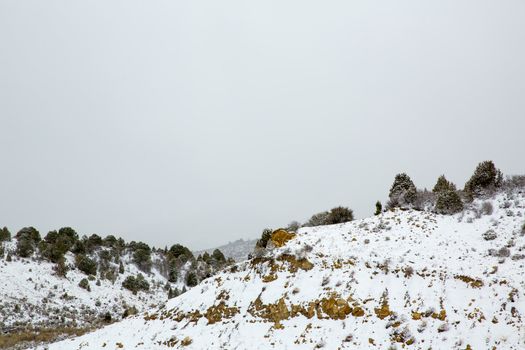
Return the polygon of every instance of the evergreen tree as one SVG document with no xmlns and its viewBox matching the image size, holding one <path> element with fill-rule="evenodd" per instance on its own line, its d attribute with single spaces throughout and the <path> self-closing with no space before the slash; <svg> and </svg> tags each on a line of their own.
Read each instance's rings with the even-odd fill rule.
<svg viewBox="0 0 525 350">
<path fill-rule="evenodd" d="M 377 201 L 375 205 L 376 209 L 374 215 L 376 215 L 376 216 L 381 214 L 382 212 L 382 205 L 380 201 Z"/>
<path fill-rule="evenodd" d="M 21 257 L 29 257 L 34 253 L 37 243 L 41 240 L 39 232 L 33 227 L 27 227 L 21 229 L 16 235 L 17 243 L 17 247 L 16 254 Z"/>
<path fill-rule="evenodd" d="M 187 273 L 186 278 L 186 285 L 190 286 L 188 287 L 193 287 L 197 285 L 198 283 L 198 279 L 196 274 L 192 271 L 191 271 Z"/>
<path fill-rule="evenodd" d="M 390 200 L 389 207 L 404 207 L 412 205 L 416 199 L 417 195 L 417 190 L 413 182 L 409 176 L 405 173 L 401 173 L 396 175 L 394 182 L 390 190 L 389 195 Z"/>
<path fill-rule="evenodd" d="M 463 204 L 461 199 L 457 192 L 453 190 L 443 190 L 438 193 L 436 202 L 435 207 L 435 211 L 441 214 L 454 214 L 463 210 Z"/>
<path fill-rule="evenodd" d="M 448 181 L 443 174 L 438 179 L 432 191 L 435 193 L 438 193 L 448 191 L 456 191 L 456 187 L 453 183 Z"/>
<path fill-rule="evenodd" d="M 473 175 L 465 185 L 464 189 L 467 195 L 472 199 L 472 198 L 484 195 L 494 191 L 502 185 L 503 179 L 503 175 L 501 171 L 497 169 L 492 161 L 486 161 L 479 163 Z"/>
<path fill-rule="evenodd" d="M 11 234 L 7 227 L 2 227 L 4 228 L 0 229 L 0 242 L 5 241 L 10 241 L 11 239 Z"/>
<path fill-rule="evenodd" d="M 226 261 L 226 259 L 224 255 L 219 249 L 215 249 L 212 254 L 212 258 L 216 261 L 222 263 Z"/>
</svg>

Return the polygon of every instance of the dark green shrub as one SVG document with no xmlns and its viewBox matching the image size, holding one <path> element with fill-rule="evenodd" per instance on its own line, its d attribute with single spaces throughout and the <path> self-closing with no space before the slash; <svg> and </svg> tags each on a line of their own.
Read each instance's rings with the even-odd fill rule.
<svg viewBox="0 0 525 350">
<path fill-rule="evenodd" d="M 76 255 L 81 254 L 86 254 L 87 251 L 85 241 L 79 240 L 75 242 L 75 243 L 71 248 L 71 252 Z"/>
<path fill-rule="evenodd" d="M 326 225 L 345 223 L 346 222 L 353 221 L 354 218 L 352 210 L 348 208 L 339 206 L 341 207 L 336 207 L 330 210 L 329 214 L 327 218 Z"/>
<path fill-rule="evenodd" d="M 66 276 L 68 269 L 66 265 L 64 257 L 61 257 L 56 263 L 56 264 L 54 267 L 55 274 L 60 277 L 66 277 Z"/>
<path fill-rule="evenodd" d="M 193 287 L 197 285 L 199 283 L 198 280 L 197 275 L 193 272 L 188 272 L 186 276 L 186 285 L 190 286 L 188 287 Z"/>
<path fill-rule="evenodd" d="M 78 286 L 88 291 L 89 292 L 91 291 L 90 284 L 89 286 L 89 281 L 85 278 L 83 278 L 79 283 L 79 285 Z"/>
<path fill-rule="evenodd" d="M 463 210 L 463 204 L 461 199 L 457 192 L 452 190 L 443 190 L 437 194 L 437 198 L 435 206 L 435 212 L 442 214 L 454 214 Z"/>
<path fill-rule="evenodd" d="M 130 248 L 133 252 L 133 261 L 137 266 L 141 270 L 145 272 L 149 272 L 151 268 L 152 263 L 151 258 L 151 248 L 146 244 L 142 242 L 130 242 Z"/>
<path fill-rule="evenodd" d="M 97 266 L 96 262 L 85 255 L 77 255 L 75 259 L 75 263 L 77 268 L 81 271 L 87 275 L 96 275 L 97 271 Z"/>
<path fill-rule="evenodd" d="M 176 262 L 176 260 L 170 260 L 168 263 L 168 278 L 169 282 L 175 283 L 177 281 L 178 277 L 178 270 Z"/>
<path fill-rule="evenodd" d="M 21 229 L 16 235 L 17 243 L 17 247 L 16 254 L 21 257 L 27 257 L 31 256 L 34 252 L 39 241 L 41 240 L 39 232 L 33 227 L 27 227 Z"/>
<path fill-rule="evenodd" d="M 180 293 L 178 289 L 178 288 L 173 289 L 170 287 L 168 291 L 168 299 L 171 299 L 176 297 L 180 295 Z"/>
<path fill-rule="evenodd" d="M 124 271 L 124 266 L 122 262 L 119 262 L 119 274 L 123 274 L 125 270 Z"/>
<path fill-rule="evenodd" d="M 211 257 L 216 261 L 220 263 L 224 263 L 226 260 L 225 256 L 224 255 L 219 249 L 215 249 L 213 252 Z"/>
<path fill-rule="evenodd" d="M 148 291 L 149 289 L 149 283 L 145 280 L 143 275 L 139 273 L 136 277 L 132 276 L 129 276 L 123 281 L 122 286 L 127 289 L 131 291 L 135 294 L 139 291 Z"/>
<path fill-rule="evenodd" d="M 382 212 L 382 205 L 380 201 L 377 201 L 375 207 L 376 205 L 376 209 L 374 215 L 376 215 L 376 216 L 381 214 Z"/>
<path fill-rule="evenodd" d="M 271 238 L 272 230 L 267 228 L 268 229 L 264 229 L 261 235 L 261 237 L 256 243 L 256 248 L 266 248 L 268 241 Z"/>
<path fill-rule="evenodd" d="M 57 231 L 50 231 L 46 236 L 39 246 L 40 252 L 43 257 L 55 263 L 59 261 L 74 245 L 78 240 L 78 236 L 76 232 L 69 227 L 59 229 L 61 230 Z"/>
<path fill-rule="evenodd" d="M 105 237 L 102 243 L 104 246 L 109 247 L 116 247 L 118 244 L 118 242 L 114 235 L 107 235 L 109 236 Z"/>
<path fill-rule="evenodd" d="M 412 205 L 416 199 L 417 195 L 417 190 L 413 182 L 409 176 L 405 173 L 401 173 L 396 175 L 394 182 L 391 188 L 389 193 L 389 197 L 390 201 L 388 206 L 391 208 L 398 207 L 406 207 Z"/>
<path fill-rule="evenodd" d="M 354 219 L 352 210 L 348 208 L 339 206 L 334 208 L 329 211 L 318 213 L 313 215 L 310 219 L 304 226 L 309 227 L 319 226 L 323 225 L 327 225 L 338 224 L 351 221 Z"/>
<path fill-rule="evenodd" d="M 5 241 L 10 241 L 11 239 L 11 234 L 7 227 L 4 227 L 0 229 L 0 242 Z"/>
<path fill-rule="evenodd" d="M 168 253 L 168 257 L 171 259 L 178 259 L 181 261 L 187 261 L 194 258 L 193 254 L 188 248 L 183 246 L 179 244 L 175 244 L 169 249 Z"/>
<path fill-rule="evenodd" d="M 205 251 L 201 257 L 201 260 L 209 264 L 210 262 L 211 264 L 211 260 L 212 260 L 210 255 L 206 252 Z"/>
<path fill-rule="evenodd" d="M 456 191 L 456 187 L 452 182 L 448 181 L 444 175 L 441 175 L 438 179 L 432 191 L 435 193 L 438 193 L 448 191 Z"/>
<path fill-rule="evenodd" d="M 478 165 L 473 175 L 465 185 L 465 191 L 468 196 L 472 198 L 484 195 L 489 194 L 494 191 L 502 185 L 503 180 L 503 176 L 501 171 L 497 169 L 492 161 L 484 161 Z"/>
<path fill-rule="evenodd" d="M 89 238 L 84 238 L 84 242 L 86 251 L 90 253 L 94 252 L 93 251 L 101 246 L 103 242 L 101 237 L 100 236 L 96 234 L 92 234 Z"/>
</svg>

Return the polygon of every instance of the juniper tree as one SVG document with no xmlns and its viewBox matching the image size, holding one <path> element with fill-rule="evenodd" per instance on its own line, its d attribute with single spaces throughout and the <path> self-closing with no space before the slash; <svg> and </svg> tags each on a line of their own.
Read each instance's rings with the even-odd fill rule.
<svg viewBox="0 0 525 350">
<path fill-rule="evenodd" d="M 412 205 L 416 199 L 417 195 L 417 190 L 413 182 L 409 176 L 405 173 L 400 173 L 402 174 L 397 174 L 390 190 L 389 195 L 390 200 L 389 207 L 403 207 Z"/>
<path fill-rule="evenodd" d="M 464 189 L 467 194 L 471 199 L 475 197 L 481 196 L 491 192 L 502 186 L 503 180 L 503 175 L 501 171 L 497 169 L 492 161 L 485 161 L 478 164 L 478 165 L 474 173 L 471 177 L 467 182 Z"/>
<path fill-rule="evenodd" d="M 0 229 L 0 242 L 5 241 L 10 241 L 11 239 L 11 234 L 7 227 L 2 227 L 4 228 Z"/>
<path fill-rule="evenodd" d="M 381 214 L 382 212 L 382 205 L 380 201 L 377 201 L 375 205 L 376 209 L 375 213 L 374 214 L 375 216 L 376 214 L 376 216 Z"/>
<path fill-rule="evenodd" d="M 432 191 L 435 193 L 438 193 L 451 190 L 456 192 L 456 187 L 452 182 L 448 181 L 444 175 L 441 175 L 438 179 Z"/>
</svg>

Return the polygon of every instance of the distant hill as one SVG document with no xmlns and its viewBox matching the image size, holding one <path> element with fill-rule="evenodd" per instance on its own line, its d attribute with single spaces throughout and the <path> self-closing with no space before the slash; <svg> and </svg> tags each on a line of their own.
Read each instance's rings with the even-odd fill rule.
<svg viewBox="0 0 525 350">
<path fill-rule="evenodd" d="M 239 240 L 234 241 L 218 247 L 194 252 L 194 255 L 197 256 L 206 252 L 210 255 L 216 249 L 218 249 L 224 254 L 226 258 L 231 258 L 238 262 L 248 259 L 248 255 L 253 252 L 257 239 L 249 240 L 237 239 Z"/>
</svg>

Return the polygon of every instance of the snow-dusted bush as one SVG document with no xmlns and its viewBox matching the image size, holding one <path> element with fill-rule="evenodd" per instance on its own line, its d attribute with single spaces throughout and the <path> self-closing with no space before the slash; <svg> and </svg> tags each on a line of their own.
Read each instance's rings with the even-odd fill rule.
<svg viewBox="0 0 525 350">
<path fill-rule="evenodd" d="M 487 201 L 486 201 L 482 203 L 481 207 L 481 211 L 483 215 L 492 215 L 493 211 L 493 206 L 491 202 Z"/>
<path fill-rule="evenodd" d="M 324 211 L 313 215 L 312 216 L 303 226 L 307 227 L 311 227 L 325 225 L 328 220 L 329 215 L 330 215 L 328 211 Z"/>
<path fill-rule="evenodd" d="M 484 161 L 478 165 L 474 173 L 465 185 L 465 191 L 467 195 L 471 198 L 477 197 L 493 193 L 497 188 L 501 187 L 503 180 L 503 176 L 501 171 L 497 169 L 492 161 Z"/>
<path fill-rule="evenodd" d="M 96 262 L 85 255 L 77 255 L 75 258 L 75 264 L 78 269 L 87 275 L 96 275 L 97 271 L 97 266 Z"/>
<path fill-rule="evenodd" d="M 16 234 L 17 244 L 16 254 L 21 257 L 27 257 L 31 256 L 34 252 L 36 248 L 37 243 L 41 240 L 39 232 L 33 227 L 24 227 Z"/>
<path fill-rule="evenodd" d="M 191 271 L 187 273 L 186 278 L 186 285 L 190 286 L 188 287 L 193 287 L 197 285 L 199 283 L 198 280 L 197 275 L 192 271 Z"/>
<path fill-rule="evenodd" d="M 409 176 L 405 173 L 401 173 L 396 175 L 394 182 L 390 190 L 389 195 L 390 200 L 388 205 L 390 208 L 397 207 L 409 207 L 413 204 L 416 199 L 417 195 L 417 190 L 413 182 Z"/>
<path fill-rule="evenodd" d="M 435 193 L 445 192 L 451 190 L 455 191 L 456 190 L 456 186 L 452 182 L 448 181 L 444 175 L 441 175 L 438 179 L 432 191 Z"/>
<path fill-rule="evenodd" d="M 295 221 L 290 222 L 287 227 L 286 230 L 289 232 L 297 232 L 301 225 L 299 222 L 294 220 Z"/>
<path fill-rule="evenodd" d="M 376 209 L 374 215 L 376 215 L 376 216 L 382 213 L 382 203 L 379 201 L 377 201 L 375 205 Z"/>
<path fill-rule="evenodd" d="M 79 287 L 84 289 L 90 292 L 91 290 L 88 279 L 84 278 L 79 282 Z"/>
<path fill-rule="evenodd" d="M 353 210 L 346 207 L 339 206 L 331 209 L 332 210 L 319 213 L 313 215 L 308 222 L 303 225 L 306 227 L 312 227 L 316 226 L 338 224 L 347 222 L 354 221 Z"/>
<path fill-rule="evenodd" d="M 151 249 L 146 243 L 140 242 L 131 242 L 129 245 L 129 249 L 132 251 L 133 261 L 138 268 L 146 273 L 150 273 L 152 263 L 151 258 Z"/>
<path fill-rule="evenodd" d="M 150 287 L 148 282 L 145 279 L 143 275 L 139 273 L 136 277 L 132 276 L 129 276 L 123 281 L 122 286 L 127 289 L 131 291 L 135 294 L 139 291 L 148 291 Z"/>
<path fill-rule="evenodd" d="M 457 192 L 452 190 L 444 190 L 446 191 L 439 192 L 437 196 L 435 207 L 435 211 L 441 214 L 454 214 L 459 212 L 463 210 L 463 204 L 461 199 Z"/>
<path fill-rule="evenodd" d="M 264 229 L 261 235 L 261 237 L 256 243 L 255 247 L 258 248 L 262 248 L 262 249 L 266 248 L 268 242 L 271 237 L 273 230 L 267 228 L 265 229 Z"/>
<path fill-rule="evenodd" d="M 497 235 L 494 230 L 489 230 L 482 234 L 483 239 L 489 241 L 489 240 L 493 240 L 497 238 Z"/>
</svg>

